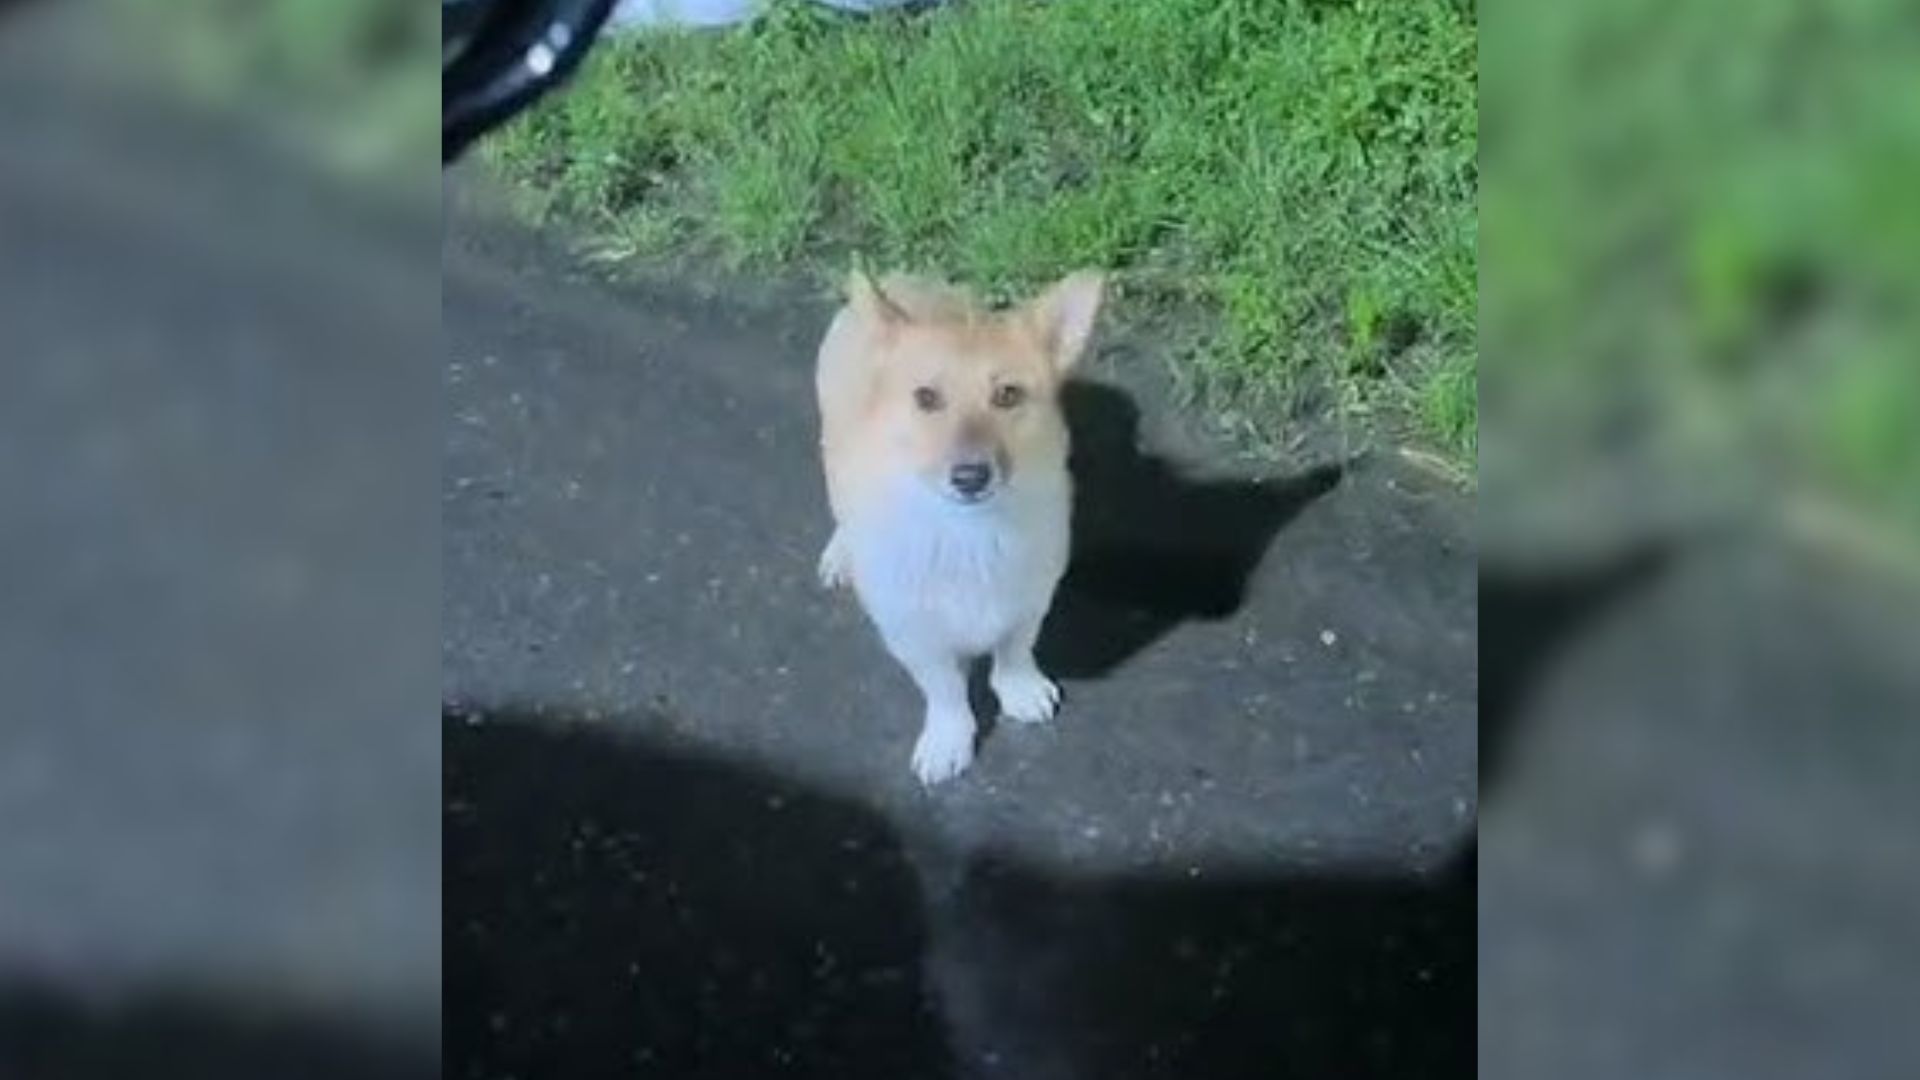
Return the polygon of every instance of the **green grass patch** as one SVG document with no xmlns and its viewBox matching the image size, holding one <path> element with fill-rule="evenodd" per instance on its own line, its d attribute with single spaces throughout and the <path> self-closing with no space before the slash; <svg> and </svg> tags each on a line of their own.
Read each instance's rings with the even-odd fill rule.
<svg viewBox="0 0 1920 1080">
<path fill-rule="evenodd" d="M 423 5 L 393 4 L 383 0 L 281 0 L 238 4 L 225 0 L 115 0 L 106 8 L 118 21 L 110 25 L 139 64 L 151 65 L 203 103 L 256 112 L 288 146 L 312 151 L 319 164 L 366 179 L 419 178 L 434 175 L 421 168 L 439 145 L 435 124 L 441 95 L 434 67 L 435 14 Z"/>
<path fill-rule="evenodd" d="M 924 15 L 848 19 L 801 4 L 777 3 L 753 25 L 721 33 L 647 32 L 610 43 L 571 87 L 504 132 L 488 152 L 506 174 L 565 214 L 586 218 L 636 259 L 701 252 L 742 268 L 845 267 L 854 256 L 875 264 L 930 269 L 1006 296 L 1087 265 L 1116 272 L 1119 318 L 1140 324 L 1180 314 L 1205 331 L 1178 362 L 1212 403 L 1271 435 L 1331 413 L 1428 444 L 1467 465 L 1476 446 L 1476 28 L 1470 5 L 1440 0 L 1282 2 L 1278 0 L 977 0 Z"/>
<path fill-rule="evenodd" d="M 1489 141 L 1481 209 L 1489 237 L 1480 322 L 1483 384 L 1498 412 L 1490 422 L 1489 469 L 1524 485 L 1505 500 L 1516 504 L 1571 489 L 1564 462 L 1633 456 L 1662 461 L 1663 484 L 1709 492 L 1744 486 L 1772 493 L 1813 488 L 1920 541 L 1920 304 L 1920 203 L 1914 198 L 1920 160 L 1920 28 L 1900 0 L 1863 0 L 1834 7 L 1768 0 L 1745 4 L 1674 4 L 1651 0 L 1526 5 L 1488 27 L 1489 108 L 1503 137 Z"/>
</svg>

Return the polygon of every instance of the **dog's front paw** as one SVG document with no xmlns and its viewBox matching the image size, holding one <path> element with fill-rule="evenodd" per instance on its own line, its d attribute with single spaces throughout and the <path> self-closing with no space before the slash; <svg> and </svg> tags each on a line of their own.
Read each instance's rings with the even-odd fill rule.
<svg viewBox="0 0 1920 1080">
<path fill-rule="evenodd" d="M 922 784 L 933 785 L 956 777 L 970 765 L 974 755 L 974 727 L 971 717 L 935 717 L 930 715 L 915 745 L 912 756 L 912 769 Z"/>
<path fill-rule="evenodd" d="M 995 670 L 990 681 L 1002 713 L 1006 718 L 1023 723 L 1042 723 L 1052 718 L 1060 701 L 1059 687 L 1035 667 L 1027 666 L 1005 671 Z"/>
<path fill-rule="evenodd" d="M 850 560 L 840 532 L 836 529 L 820 555 L 817 566 L 818 579 L 822 587 L 831 590 L 845 587 L 851 584 Z"/>
</svg>

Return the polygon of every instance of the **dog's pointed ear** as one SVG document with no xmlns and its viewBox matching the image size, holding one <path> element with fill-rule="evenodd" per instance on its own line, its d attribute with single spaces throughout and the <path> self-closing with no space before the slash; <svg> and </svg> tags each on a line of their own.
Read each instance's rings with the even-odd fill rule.
<svg viewBox="0 0 1920 1080">
<path fill-rule="evenodd" d="M 1083 271 L 1071 275 L 1050 287 L 1025 308 L 1024 315 L 1046 346 L 1057 371 L 1066 372 L 1078 362 L 1090 340 L 1105 292 L 1105 276 L 1099 272 Z"/>
<path fill-rule="evenodd" d="M 849 307 L 868 325 L 877 329 L 889 328 L 907 321 L 907 313 L 895 303 L 865 271 L 857 269 L 850 273 L 846 288 Z"/>
</svg>

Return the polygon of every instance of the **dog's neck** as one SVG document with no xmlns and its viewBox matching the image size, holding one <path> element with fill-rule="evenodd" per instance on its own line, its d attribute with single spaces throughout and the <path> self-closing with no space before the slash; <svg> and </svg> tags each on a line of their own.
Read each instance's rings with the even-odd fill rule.
<svg viewBox="0 0 1920 1080">
<path fill-rule="evenodd" d="M 943 578 L 993 574 L 1018 555 L 1021 546 L 1047 531 L 1041 518 L 1051 507 L 1064 506 L 1064 493 L 1049 489 L 1044 478 L 1030 478 L 1008 486 L 987 503 L 975 505 L 959 504 L 915 478 L 901 478 L 888 491 L 888 497 L 849 529 L 849 537 L 863 561 L 875 567 L 884 564 L 896 574 L 912 576 L 932 574 Z"/>
</svg>

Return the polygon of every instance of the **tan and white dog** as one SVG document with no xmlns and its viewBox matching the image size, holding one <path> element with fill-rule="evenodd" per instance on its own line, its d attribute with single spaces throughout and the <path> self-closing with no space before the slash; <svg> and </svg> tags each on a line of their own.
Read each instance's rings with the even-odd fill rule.
<svg viewBox="0 0 1920 1080">
<path fill-rule="evenodd" d="M 953 286 L 896 276 L 878 284 L 858 273 L 820 348 L 816 377 L 824 468 L 835 529 L 820 559 L 819 573 L 828 587 L 851 585 L 888 649 L 914 679 L 925 698 L 925 720 L 911 757 L 913 772 L 928 785 L 955 777 L 972 763 L 976 731 L 966 683 L 970 663 L 991 656 L 991 685 L 1006 718 L 1035 723 L 1050 720 L 1059 702 L 1059 688 L 1037 667 L 1033 649 L 1068 561 L 1071 499 L 1068 429 L 1058 401 L 1061 386 L 1088 343 L 1102 299 L 1103 278 L 1087 272 L 1070 276 L 1024 306 L 993 312 Z"/>
</svg>

